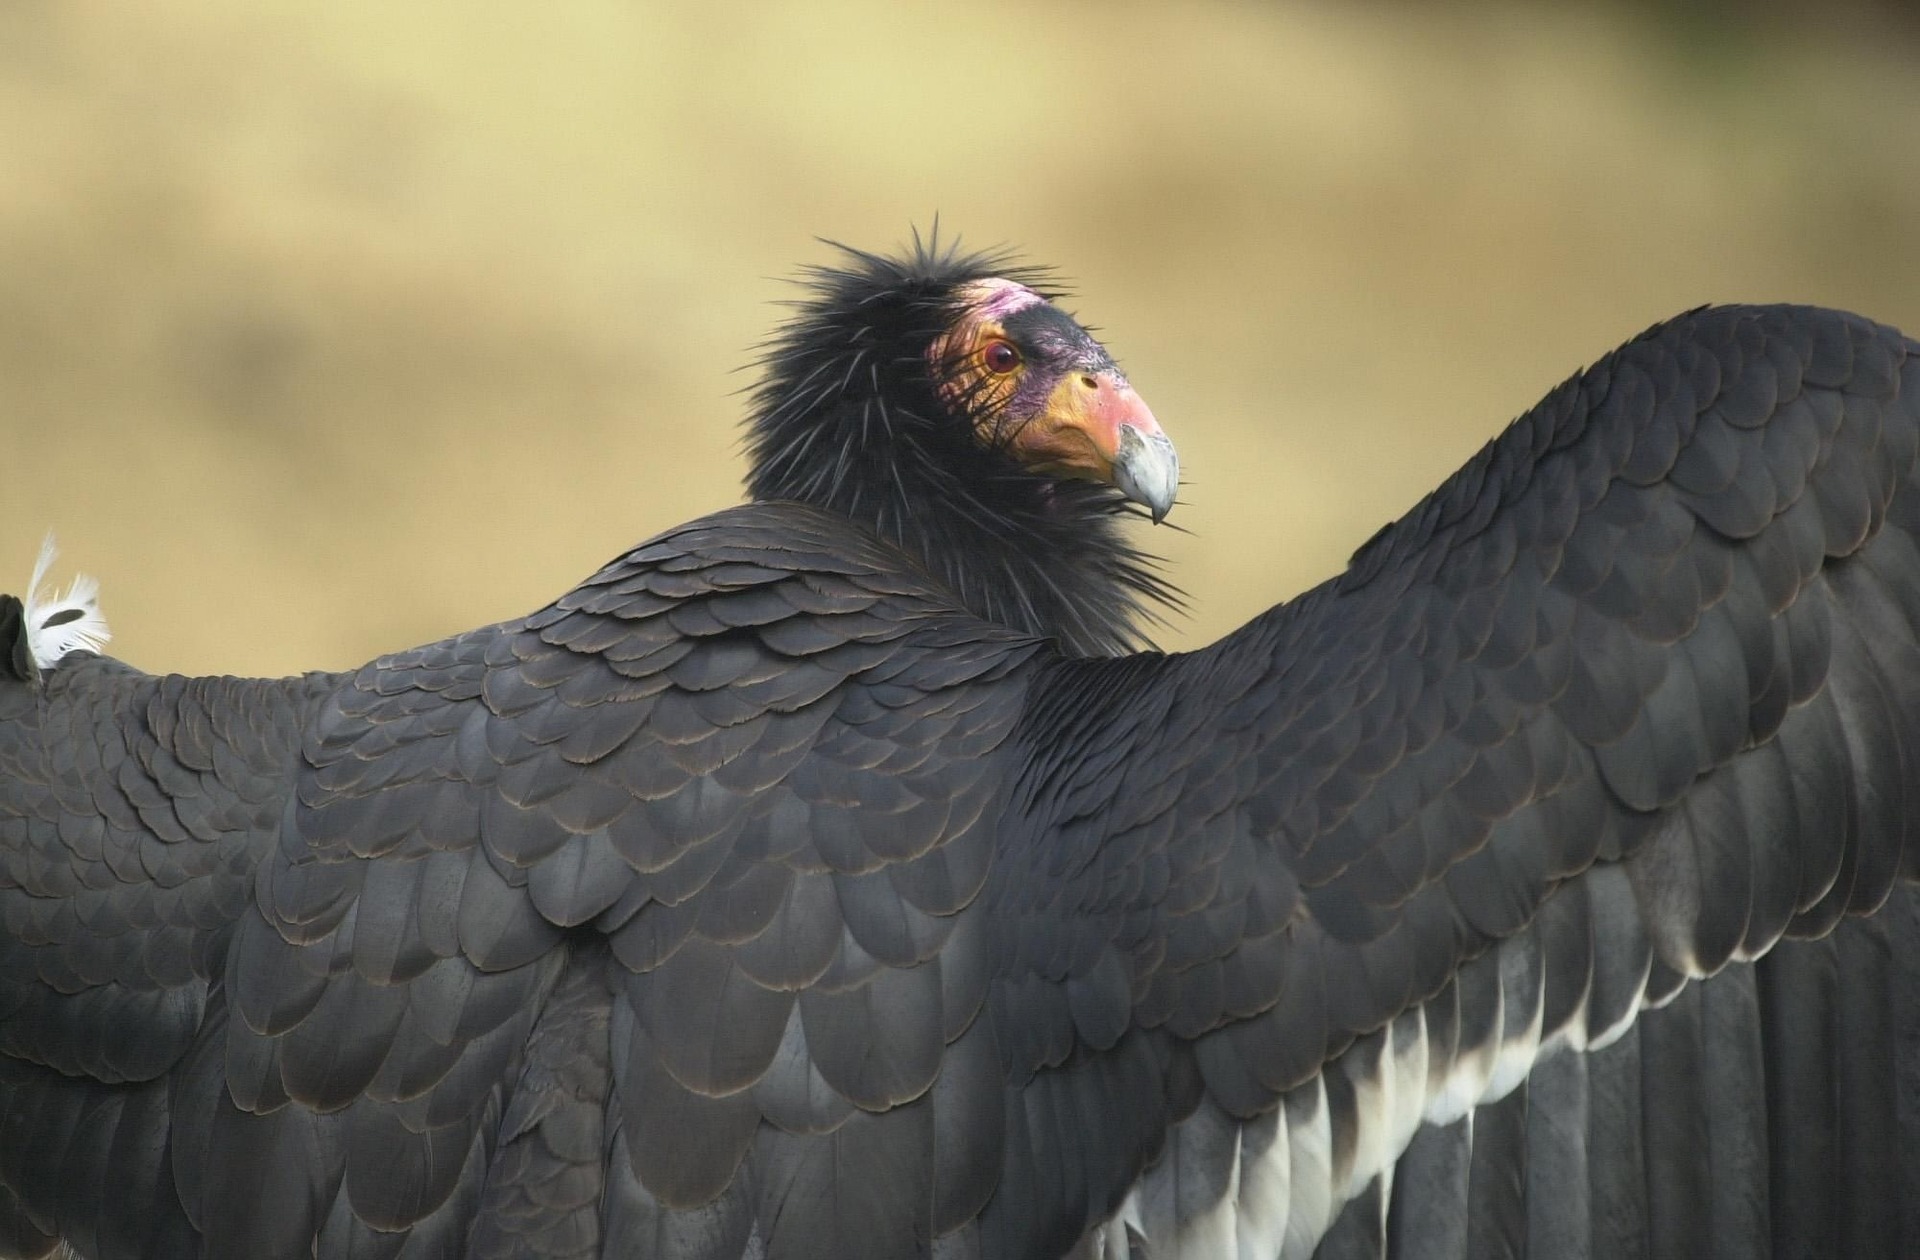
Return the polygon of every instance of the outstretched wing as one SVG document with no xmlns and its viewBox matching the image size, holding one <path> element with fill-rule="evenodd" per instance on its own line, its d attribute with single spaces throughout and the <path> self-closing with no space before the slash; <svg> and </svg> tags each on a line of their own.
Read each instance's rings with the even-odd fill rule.
<svg viewBox="0 0 1920 1260">
<path fill-rule="evenodd" d="M 961 1090 L 994 1052 L 990 1039 L 967 1039 L 985 988 L 986 921 L 974 913 L 995 842 L 986 817 L 1035 644 L 948 610 L 902 562 L 826 516 L 780 505 L 730 511 L 641 547 L 538 616 L 374 663 L 328 701 L 307 742 L 299 789 L 230 954 L 222 1037 L 205 1039 L 180 1088 L 195 1103 L 175 1144 L 206 1161 L 187 1178 L 187 1211 L 214 1255 L 468 1254 L 607 1255 L 911 1255 L 978 1210 L 981 1128 L 997 1143 L 998 1113 L 947 1117 L 936 1077 Z"/>
<path fill-rule="evenodd" d="M 1472 1146 L 1426 1169 L 1427 1195 L 1493 1232 L 1454 1255 L 1526 1227 L 1524 1196 L 1471 1217 L 1461 1197 L 1528 1174 L 1494 1154 L 1525 1147 L 1526 1107 L 1498 1108 L 1547 1049 L 1602 1047 L 1694 979 L 1880 907 L 1898 877 L 1913 873 L 1920 801 L 1920 489 L 1914 485 L 1920 370 L 1913 343 L 1855 317 L 1793 307 L 1696 312 L 1652 331 L 1554 392 L 1409 516 L 1368 543 L 1347 574 L 1200 653 L 1155 661 L 1060 663 L 1037 693 L 1025 738 L 1036 752 L 1035 820 L 1055 835 L 1044 866 L 1067 885 L 1048 896 L 1085 906 L 1107 942 L 1075 976 L 1118 965 L 1132 1023 L 1173 1033 L 1205 1095 L 1123 1215 L 1149 1238 L 1304 1253 L 1339 1208 L 1389 1166 L 1423 1122 L 1444 1127 L 1480 1104 Z M 1779 993 L 1755 1003 L 1750 982 L 1745 1007 L 1724 1019 L 1693 1004 L 1694 1054 L 1768 1070 L 1755 1104 L 1785 1122 L 1835 1026 Z M 1671 1163 L 1703 1160 L 1675 1109 L 1647 1103 L 1645 1183 Z M 1000 925 L 1030 952 L 1057 930 L 1038 906 Z M 1599 1212 L 1578 1224 L 1583 1245 L 1608 1255 L 1628 1226 Z M 1891 1040 L 1882 1019 L 1870 1096 L 1892 1097 Z M 1763 1145 L 1747 1170 L 1712 1168 L 1765 1198 L 1770 1155 Z M 1633 1085 L 1634 1101 L 1702 1087 L 1648 1078 Z M 1893 1169 L 1913 1159 L 1909 1140 L 1865 1154 Z M 1748 1228 L 1792 1232 L 1790 1203 Z M 1820 982 L 1777 973 L 1806 1000 Z M 1886 1125 L 1829 1139 L 1885 1140 Z M 1772 1160 L 1817 1157 L 1776 1143 Z M 1898 1114 L 1911 1126 L 1910 1083 Z"/>
<path fill-rule="evenodd" d="M 63 1235 L 88 1254 L 176 1254 L 186 1225 L 164 1167 L 169 1110 L 167 1080 L 198 1036 L 230 926 L 249 900 L 253 868 L 269 844 L 289 788 L 302 713 L 331 682 L 321 676 L 270 682 L 149 677 L 98 656 L 80 654 L 43 673 L 23 647 L 27 634 L 17 599 L 0 596 L 0 626 L 10 664 L 0 679 L 0 1095 L 0 1253 L 42 1255 Z"/>
</svg>

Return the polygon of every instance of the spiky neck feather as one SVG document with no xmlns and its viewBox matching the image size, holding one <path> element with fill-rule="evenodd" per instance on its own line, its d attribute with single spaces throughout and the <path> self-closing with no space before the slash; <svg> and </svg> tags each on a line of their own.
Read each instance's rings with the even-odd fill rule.
<svg viewBox="0 0 1920 1260">
<path fill-rule="evenodd" d="M 1153 572 L 1154 559 L 1125 540 L 1120 522 L 1140 514 L 1108 487 L 1038 475 L 981 439 L 965 400 L 940 397 L 928 351 L 961 314 L 957 290 L 990 276 L 1013 279 L 1051 298 L 1047 276 L 992 254 L 969 254 L 917 242 L 911 254 L 896 260 L 847 249 L 844 266 L 818 268 L 809 277 L 814 293 L 768 346 L 750 425 L 750 491 L 757 500 L 796 500 L 846 516 L 918 558 L 971 611 L 984 618 L 1058 640 L 1070 652 L 1107 655 L 1145 645 L 1137 620 L 1155 605 L 1175 605 L 1179 595 Z"/>
</svg>

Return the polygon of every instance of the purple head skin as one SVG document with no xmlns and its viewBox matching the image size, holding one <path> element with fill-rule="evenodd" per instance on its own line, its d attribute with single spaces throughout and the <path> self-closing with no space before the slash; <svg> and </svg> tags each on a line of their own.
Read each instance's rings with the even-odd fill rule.
<svg viewBox="0 0 1920 1260">
<path fill-rule="evenodd" d="M 964 404 L 975 415 L 983 440 L 1002 443 L 1014 457 L 1039 473 L 1111 483 L 1128 498 L 1147 507 L 1156 523 L 1172 508 L 1178 484 L 1178 459 L 1171 441 L 1104 348 L 1072 318 L 1026 286 L 1003 279 L 985 279 L 961 290 L 961 311 L 952 331 L 930 349 L 933 373 L 950 399 Z"/>
</svg>

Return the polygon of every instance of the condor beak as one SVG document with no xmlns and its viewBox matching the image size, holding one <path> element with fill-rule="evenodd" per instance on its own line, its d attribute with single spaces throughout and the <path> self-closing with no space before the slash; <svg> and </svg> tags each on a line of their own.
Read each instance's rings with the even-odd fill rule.
<svg viewBox="0 0 1920 1260">
<path fill-rule="evenodd" d="M 1141 430 L 1130 424 L 1121 424 L 1118 429 L 1119 437 L 1118 450 L 1112 464 L 1112 482 L 1128 499 L 1146 506 L 1155 524 L 1163 520 L 1174 504 L 1178 483 L 1178 459 L 1176 450 L 1167 435 L 1157 429 L 1144 436 Z"/>
<path fill-rule="evenodd" d="M 1028 466 L 1051 474 L 1108 482 L 1129 499 L 1146 507 L 1157 524 L 1174 505 L 1179 480 L 1177 452 L 1145 403 L 1116 371 L 1070 373 L 1059 382 L 1041 413 L 1022 428 L 1012 445 Z"/>
</svg>

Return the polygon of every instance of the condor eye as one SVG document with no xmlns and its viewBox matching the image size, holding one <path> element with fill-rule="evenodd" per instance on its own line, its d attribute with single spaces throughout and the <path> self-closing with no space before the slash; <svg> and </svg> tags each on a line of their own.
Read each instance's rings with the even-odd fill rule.
<svg viewBox="0 0 1920 1260">
<path fill-rule="evenodd" d="M 1010 373 L 1021 364 L 1020 352 L 1006 340 L 994 340 L 985 347 L 982 353 L 982 361 L 988 370 L 996 374 Z"/>
</svg>

